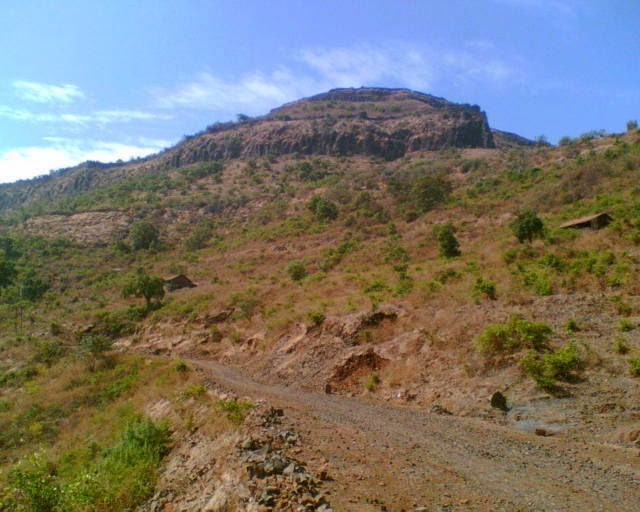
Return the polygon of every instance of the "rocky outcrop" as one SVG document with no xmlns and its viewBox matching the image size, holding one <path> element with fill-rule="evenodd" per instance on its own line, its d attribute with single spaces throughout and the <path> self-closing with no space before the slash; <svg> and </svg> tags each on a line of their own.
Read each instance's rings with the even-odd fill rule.
<svg viewBox="0 0 640 512">
<path fill-rule="evenodd" d="M 360 154 L 392 160 L 403 156 L 408 152 L 420 150 L 437 150 L 445 147 L 474 148 L 494 148 L 495 144 L 485 113 L 477 106 L 451 103 L 443 99 L 403 89 L 362 88 L 358 89 L 338 89 L 285 105 L 262 117 L 241 122 L 214 125 L 200 135 L 190 138 L 166 155 L 168 165 L 175 167 L 207 160 L 289 154 L 294 153 L 332 155 L 338 156 Z"/>
</svg>

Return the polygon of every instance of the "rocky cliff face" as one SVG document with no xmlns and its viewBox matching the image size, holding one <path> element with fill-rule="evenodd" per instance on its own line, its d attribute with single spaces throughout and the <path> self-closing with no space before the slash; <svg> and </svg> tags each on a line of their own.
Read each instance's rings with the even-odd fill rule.
<svg viewBox="0 0 640 512">
<path fill-rule="evenodd" d="M 391 160 L 401 157 L 408 152 L 420 150 L 435 150 L 447 147 L 470 147 L 493 148 L 495 143 L 484 112 L 477 106 L 454 104 L 443 99 L 403 89 L 384 89 L 363 88 L 359 89 L 338 89 L 285 105 L 260 118 L 247 119 L 243 122 L 214 125 L 198 136 L 190 138 L 166 155 L 169 164 L 174 167 L 206 160 L 298 153 L 305 154 L 345 155 L 362 154 Z"/>
</svg>

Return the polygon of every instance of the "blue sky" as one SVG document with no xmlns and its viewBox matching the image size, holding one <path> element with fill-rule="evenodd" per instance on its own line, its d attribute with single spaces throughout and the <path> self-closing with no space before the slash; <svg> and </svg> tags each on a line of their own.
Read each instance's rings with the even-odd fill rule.
<svg viewBox="0 0 640 512">
<path fill-rule="evenodd" d="M 636 0 L 349 0 L 241 0 L 111 0 L 103 2 L 84 0 L 3 0 L 0 18 L 0 183 L 26 178 L 88 160 L 113 161 L 156 152 L 214 122 L 235 119 L 237 114 L 259 115 L 283 103 L 333 88 L 366 86 L 407 87 L 458 102 L 478 104 L 487 112 L 491 126 L 532 138 L 544 134 L 552 143 L 564 135 L 575 136 L 590 130 L 623 131 L 627 120 L 640 118 L 640 3 Z"/>
</svg>

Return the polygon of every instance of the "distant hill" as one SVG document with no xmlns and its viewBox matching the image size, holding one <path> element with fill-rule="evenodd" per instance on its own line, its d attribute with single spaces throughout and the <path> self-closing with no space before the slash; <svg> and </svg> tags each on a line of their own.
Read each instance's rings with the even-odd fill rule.
<svg viewBox="0 0 640 512">
<path fill-rule="evenodd" d="M 107 185 L 137 174 L 177 168 L 192 164 L 245 157 L 278 156 L 290 154 L 339 156 L 362 155 L 376 157 L 391 161 L 412 152 L 448 148 L 491 148 L 529 145 L 533 143 L 516 135 L 490 129 L 485 113 L 477 106 L 453 103 L 444 99 L 405 89 L 361 88 L 357 89 L 337 89 L 286 104 L 261 117 L 252 118 L 241 116 L 238 122 L 216 123 L 196 135 L 189 136 L 175 146 L 157 155 L 124 164 L 107 164 L 88 162 L 32 180 L 0 186 L 0 210 L 12 209 L 39 201 L 52 201 Z"/>
</svg>

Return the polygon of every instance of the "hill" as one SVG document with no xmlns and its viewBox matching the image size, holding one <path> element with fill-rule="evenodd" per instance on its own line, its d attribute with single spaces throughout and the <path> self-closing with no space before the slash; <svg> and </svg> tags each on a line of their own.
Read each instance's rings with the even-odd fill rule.
<svg viewBox="0 0 640 512">
<path fill-rule="evenodd" d="M 146 509 L 223 510 L 298 506 L 318 510 L 443 509 L 468 505 L 469 510 L 535 509 L 573 510 L 578 502 L 595 510 L 611 498 L 618 510 L 633 510 L 637 501 L 640 365 L 638 282 L 640 223 L 637 177 L 640 166 L 640 133 L 636 130 L 606 137 L 586 135 L 557 147 L 533 145 L 512 134 L 491 131 L 481 110 L 405 90 L 358 89 L 333 91 L 276 109 L 262 117 L 210 128 L 153 157 L 120 165 L 87 164 L 37 181 L 3 187 L 0 298 L 0 442 L 7 493 L 3 503 L 25 503 L 29 478 L 45 478 L 56 497 L 121 511 L 150 497 Z M 159 481 L 141 478 L 138 490 L 116 488 L 114 475 L 125 470 L 107 456 L 136 430 L 158 441 L 148 465 L 160 469 Z M 568 220 L 605 211 L 610 222 L 581 229 L 561 228 Z M 516 472 L 510 453 L 526 450 L 532 480 L 507 477 Z M 91 495 L 79 476 L 97 471 L 110 483 Z M 161 281 L 182 273 L 198 286 L 168 291 Z M 433 439 L 443 439 L 444 455 L 421 457 L 409 445 L 437 453 Z M 139 414 L 170 422 L 164 431 L 160 424 L 141 426 Z M 580 498 L 563 499 L 562 473 Z M 511 478 L 508 489 L 483 475 Z M 58 491 L 83 488 L 83 496 Z M 196 487 L 187 476 L 204 475 Z"/>
<path fill-rule="evenodd" d="M 471 148 L 495 148 L 493 132 L 489 127 L 485 114 L 477 106 L 454 104 L 443 99 L 403 89 L 362 89 L 338 89 L 285 105 L 264 116 L 251 118 L 242 115 L 237 123 L 217 123 L 158 155 L 126 164 L 102 164 L 98 162 L 87 162 L 74 168 L 60 170 L 43 177 L 14 184 L 0 185 L 0 209 L 14 209 L 40 202 L 47 205 L 71 196 L 117 182 L 126 177 L 148 174 L 161 174 L 165 170 L 224 159 L 270 157 L 295 154 L 341 156 L 362 155 L 394 160 L 412 151 L 441 149 L 448 147 Z M 507 144 L 529 144 L 526 139 L 511 136 Z"/>
</svg>

